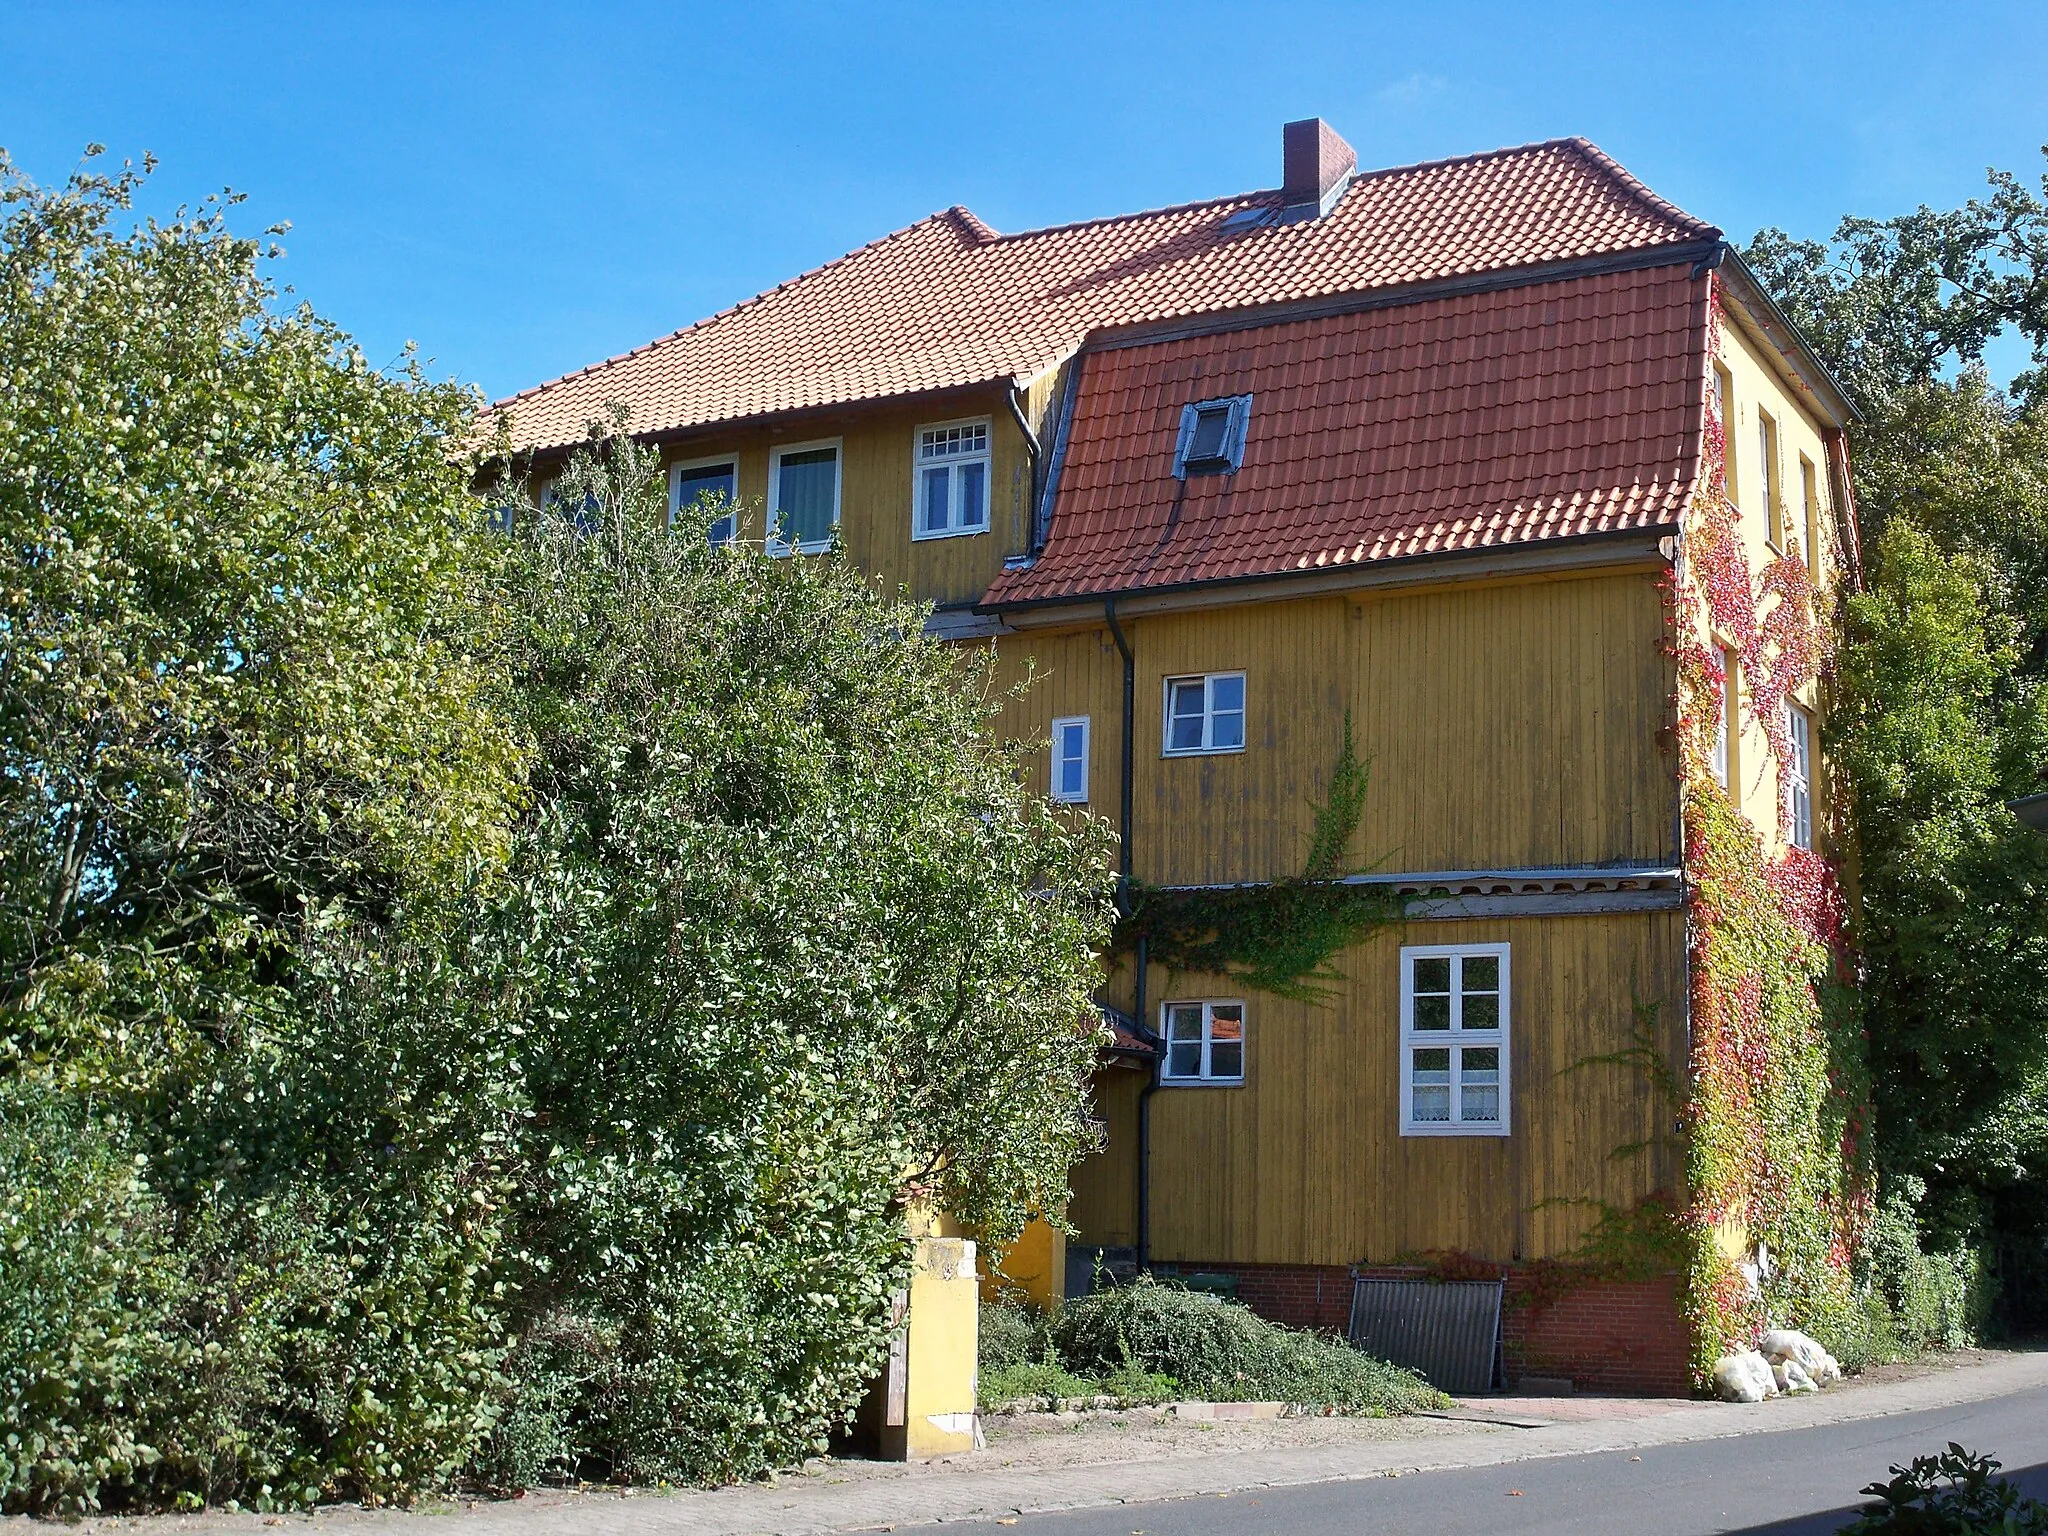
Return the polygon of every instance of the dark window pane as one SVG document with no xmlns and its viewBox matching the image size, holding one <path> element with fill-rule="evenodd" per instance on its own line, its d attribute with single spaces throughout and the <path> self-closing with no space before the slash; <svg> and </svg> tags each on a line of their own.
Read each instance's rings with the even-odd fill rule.
<svg viewBox="0 0 2048 1536">
<path fill-rule="evenodd" d="M 1199 1077 L 1202 1045 L 1198 1040 L 1185 1042 L 1177 1041 L 1170 1045 L 1166 1067 L 1166 1075 L 1175 1078 L 1188 1078 Z"/>
<path fill-rule="evenodd" d="M 1469 1029 L 1494 1029 L 1500 1026 L 1500 1001 L 1497 994 L 1468 994 L 1463 997 L 1462 1027 Z"/>
<path fill-rule="evenodd" d="M 1450 957 L 1418 957 L 1414 962 L 1414 981 L 1413 990 L 1417 993 L 1448 993 L 1450 989 Z"/>
<path fill-rule="evenodd" d="M 1497 956 L 1462 956 L 1462 987 L 1468 991 L 1499 991 L 1499 960 Z"/>
<path fill-rule="evenodd" d="M 1241 1040 L 1229 1041 L 1218 1039 L 1211 1047 L 1211 1076 L 1220 1079 L 1234 1079 L 1243 1077 L 1243 1044 Z"/>
<path fill-rule="evenodd" d="M 1448 1030 L 1450 1026 L 1450 998 L 1444 995 L 1417 994 L 1413 1000 L 1413 1028 L 1417 1030 Z"/>
<path fill-rule="evenodd" d="M 834 447 L 787 454 L 780 458 L 778 476 L 778 507 L 781 542 L 796 545 L 816 545 L 828 542 L 832 536 L 837 485 L 838 455 Z"/>
<path fill-rule="evenodd" d="M 1227 405 L 1198 409 L 1195 429 L 1187 456 L 1187 462 L 1191 464 L 1216 460 L 1222 457 L 1228 431 L 1230 411 Z"/>
<path fill-rule="evenodd" d="M 957 509 L 957 524 L 964 528 L 977 528 L 985 525 L 987 520 L 986 495 L 986 464 L 974 462 L 961 465 L 958 472 Z"/>
</svg>

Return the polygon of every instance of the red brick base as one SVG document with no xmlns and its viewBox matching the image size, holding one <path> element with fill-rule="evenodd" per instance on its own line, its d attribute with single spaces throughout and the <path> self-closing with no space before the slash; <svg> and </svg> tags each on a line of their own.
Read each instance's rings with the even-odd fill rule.
<svg viewBox="0 0 2048 1536">
<path fill-rule="evenodd" d="M 1525 1376 L 1568 1377 L 1578 1390 L 1626 1395 L 1688 1396 L 1688 1340 L 1675 1276 L 1645 1281 L 1588 1281 L 1538 1306 L 1530 1274 L 1510 1268 L 1502 1324 L 1508 1386 Z M 1173 1266 L 1180 1276 L 1223 1274 L 1236 1279 L 1238 1299 L 1267 1319 L 1290 1326 L 1342 1332 L 1348 1329 L 1353 1275 L 1410 1279 L 1426 1272 L 1402 1266 L 1360 1269 L 1331 1265 L 1256 1265 L 1182 1262 Z"/>
</svg>

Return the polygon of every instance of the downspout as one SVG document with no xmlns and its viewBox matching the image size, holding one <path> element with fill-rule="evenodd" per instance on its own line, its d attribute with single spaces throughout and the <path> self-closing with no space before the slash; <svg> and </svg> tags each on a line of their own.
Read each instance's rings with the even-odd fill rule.
<svg viewBox="0 0 2048 1536">
<path fill-rule="evenodd" d="M 1030 463 L 1030 495 L 1027 503 L 1032 521 L 1031 541 L 1035 545 L 1039 502 L 1042 491 L 1043 454 L 1040 442 L 1030 425 L 1019 399 L 1020 391 L 1014 381 L 1004 392 L 1004 398 L 1013 419 L 1025 443 Z"/>
<path fill-rule="evenodd" d="M 1123 674 L 1120 780 L 1120 837 L 1117 905 L 1122 914 L 1129 917 L 1133 907 L 1131 896 L 1134 763 L 1135 672 L 1133 651 L 1116 613 L 1116 600 L 1113 595 L 1105 599 L 1105 619 L 1121 657 Z M 1136 1264 L 1141 1273 L 1149 1269 L 1149 1215 L 1150 1100 L 1159 1083 L 1159 1063 L 1155 1056 L 1147 1082 L 1140 1090 L 1137 1108 L 1136 1185 Z M 1140 935 L 1134 958 L 1134 1016 L 1141 1031 L 1151 1034 L 1147 1011 L 1148 941 Z"/>
</svg>

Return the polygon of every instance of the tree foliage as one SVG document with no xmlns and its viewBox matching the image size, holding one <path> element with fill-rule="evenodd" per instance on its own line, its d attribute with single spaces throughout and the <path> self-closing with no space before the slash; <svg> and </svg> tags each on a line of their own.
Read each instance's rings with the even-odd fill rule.
<svg viewBox="0 0 2048 1536">
<path fill-rule="evenodd" d="M 1873 1063 L 1879 1162 L 1891 1186 L 1925 1180 L 1921 1218 L 1935 1240 L 1992 1239 L 2001 1249 L 2008 1308 L 2018 1317 L 2048 1298 L 2048 843 L 2017 823 L 2003 802 L 2043 788 L 2035 773 L 2048 759 L 2048 287 L 2048 200 L 2010 174 L 1993 173 L 1988 195 L 1952 210 L 1924 209 L 1892 220 L 1844 219 L 1832 243 L 1803 242 L 1766 230 L 1747 253 L 1760 275 L 1852 394 L 1865 418 L 1852 429 L 1852 464 L 1866 565 L 1864 590 L 1846 597 L 1834 742 L 1857 808 L 1861 856 L 1863 995 Z M 2001 391 L 1982 367 L 1987 343 L 2008 326 L 2033 344 L 2035 366 Z"/>
<path fill-rule="evenodd" d="M 183 1503 L 401 1499 L 464 1477 L 501 1487 L 552 1474 L 706 1478 L 760 1471 L 816 1445 L 884 1346 L 910 1199 L 928 1198 L 1002 1236 L 1056 1192 L 1085 1133 L 1085 1082 L 1098 1028 L 1086 999 L 1110 907 L 1100 830 L 1065 831 L 980 733 L 989 707 L 982 661 L 924 640 L 919 607 L 878 597 L 847 565 L 710 548 L 694 510 L 672 531 L 647 456 L 615 439 L 572 464 L 557 509 L 494 535 L 474 487 L 475 403 L 412 363 L 379 370 L 318 316 L 280 310 L 256 244 L 230 234 L 227 205 L 123 229 L 139 176 L 85 171 L 51 192 L 0 166 L 0 815 L 0 1412 L 0 1506 L 12 1513 Z"/>
</svg>

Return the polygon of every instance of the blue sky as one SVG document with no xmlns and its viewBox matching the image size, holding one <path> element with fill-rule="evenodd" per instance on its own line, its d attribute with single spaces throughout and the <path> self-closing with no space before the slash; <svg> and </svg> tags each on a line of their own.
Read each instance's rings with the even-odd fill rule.
<svg viewBox="0 0 2048 1536">
<path fill-rule="evenodd" d="M 2048 5 L 2010 3 L 1893 5 L 1175 4 L 382 5 L 0 3 L 0 142 L 35 180 L 60 180 L 88 141 L 160 157 L 154 210 L 230 185 L 249 194 L 242 227 L 292 221 L 279 277 L 384 358 L 414 338 L 441 373 L 502 394 L 648 340 L 957 201 L 1006 231 L 1276 185 L 1282 121 L 1320 114 L 1352 141 L 1366 166 L 1398 164 L 1574 133 L 1592 138 L 1663 195 L 1744 239 L 1763 224 L 1820 236 L 1846 211 L 1883 215 L 1971 196 L 1992 164 L 2038 176 L 2048 125 Z"/>
</svg>

